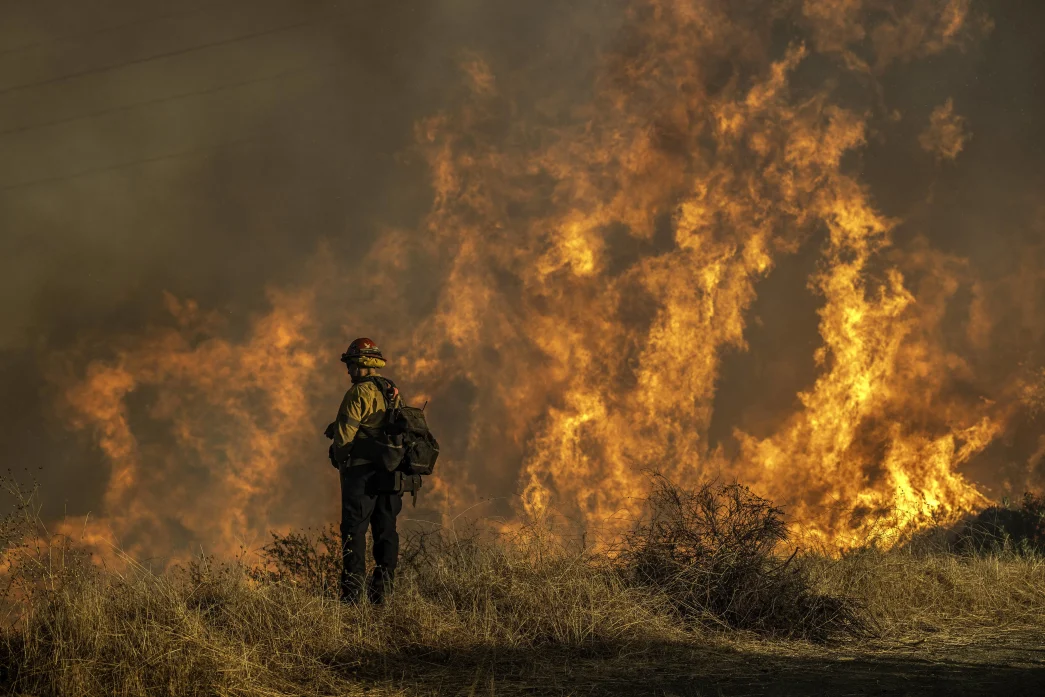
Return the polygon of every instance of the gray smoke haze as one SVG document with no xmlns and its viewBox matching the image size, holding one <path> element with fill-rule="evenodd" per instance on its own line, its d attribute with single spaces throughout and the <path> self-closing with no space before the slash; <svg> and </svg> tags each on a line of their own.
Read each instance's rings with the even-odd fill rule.
<svg viewBox="0 0 1045 697">
<path fill-rule="evenodd" d="M 10 468 L 37 467 L 47 516 L 80 515 L 99 508 L 109 466 L 89 440 L 67 428 L 57 400 L 54 362 L 74 351 L 82 363 L 107 354 L 113 339 L 168 319 L 163 293 L 194 300 L 225 318 L 224 336 L 235 340 L 270 303 L 265 289 L 305 282 L 307 275 L 352 268 L 362 288 L 371 281 L 357 263 L 387 229 L 415 228 L 431 204 L 428 171 L 413 149 L 415 123 L 452 105 L 461 84 L 459 65 L 472 52 L 488 61 L 503 90 L 527 111 L 591 90 L 590 73 L 600 52 L 626 44 L 620 3 L 502 2 L 459 0 L 372 3 L 281 0 L 206 3 L 118 0 L 78 3 L 58 0 L 34 3 L 0 2 L 0 402 L 0 447 Z M 868 182 L 883 213 L 904 220 L 895 235 L 899 251 L 915 249 L 922 234 L 942 253 L 966 259 L 980 281 L 993 339 L 973 367 L 983 379 L 968 390 L 991 395 L 990 380 L 1015 365 L 1043 366 L 1045 280 L 1035 264 L 1045 247 L 1045 138 L 1045 53 L 1038 29 L 1045 24 L 1045 5 L 1035 0 L 978 3 L 995 24 L 991 33 L 962 52 L 952 52 L 885 73 L 880 82 L 883 101 L 903 114 L 888 139 L 877 135 L 846 165 Z M 750 350 L 725 355 L 709 436 L 728 450 L 735 427 L 755 435 L 770 433 L 814 379 L 819 299 L 806 287 L 817 262 L 817 245 L 785 258 L 759 286 L 746 335 Z M 1045 481 L 1036 459 L 1042 420 L 1027 418 L 969 466 L 969 474 L 991 495 Z M 954 163 L 935 158 L 919 145 L 933 113 L 950 100 L 970 133 Z M 324 475 L 321 441 L 302 448 L 302 501 L 286 504 L 312 524 L 334 514 L 315 509 L 330 497 L 307 480 Z M 440 424 L 450 447 L 464 439 L 475 385 L 448 387 Z M 405 312 L 420 317 L 430 308 L 441 270 L 433 269 L 414 278 Z M 343 324 L 344 308 L 331 308 L 332 325 L 323 327 L 324 351 L 371 330 Z M 514 466 L 478 478 L 495 496 L 512 493 Z M 369 296 L 347 277 L 323 301 L 348 305 Z M 343 388 L 336 372 L 318 392 L 328 397 Z M 955 312 L 953 332 L 967 335 L 963 312 Z M 814 84 L 821 79 L 815 61 L 802 78 Z M 766 38 L 774 51 L 788 44 L 787 35 Z M 379 327 L 381 319 L 361 309 L 355 316 Z M 131 404 L 145 414 L 149 394 Z M 324 258 L 336 270 L 318 271 Z"/>
<path fill-rule="evenodd" d="M 459 83 L 457 65 L 464 49 L 492 52 L 505 67 L 544 55 L 549 22 L 558 16 L 554 3 L 486 3 L 473 1 L 362 3 L 280 0 L 177 3 L 133 0 L 80 3 L 60 1 L 34 3 L 4 2 L 0 7 L 0 387 L 0 444 L 9 467 L 39 467 L 49 514 L 82 513 L 95 507 L 106 480 L 104 461 L 63 426 L 52 405 L 56 394 L 44 378 L 54 353 L 79 345 L 102 351 L 107 339 L 165 318 L 163 292 L 194 300 L 227 316 L 230 334 L 244 330 L 251 314 L 267 307 L 264 288 L 300 280 L 304 263 L 326 239 L 330 256 L 347 262 L 364 253 L 382 226 L 413 225 L 427 205 L 426 171 L 404 153 L 412 142 L 414 121 L 446 105 L 446 91 Z"/>
</svg>

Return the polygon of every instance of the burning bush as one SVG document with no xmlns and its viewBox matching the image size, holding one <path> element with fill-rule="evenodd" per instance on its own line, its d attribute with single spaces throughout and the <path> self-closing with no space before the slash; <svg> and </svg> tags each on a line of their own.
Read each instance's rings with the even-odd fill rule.
<svg viewBox="0 0 1045 697">
<path fill-rule="evenodd" d="M 782 510 L 739 484 L 702 483 L 696 490 L 686 490 L 657 475 L 648 502 L 648 516 L 624 539 L 618 558 L 620 569 L 633 584 L 662 589 L 675 615 L 694 622 L 752 631 L 773 636 L 795 636 L 821 640 L 835 633 L 864 633 L 867 627 L 852 599 L 816 593 L 805 569 L 794 561 L 797 551 L 785 560 L 775 553 L 789 538 Z"/>
</svg>

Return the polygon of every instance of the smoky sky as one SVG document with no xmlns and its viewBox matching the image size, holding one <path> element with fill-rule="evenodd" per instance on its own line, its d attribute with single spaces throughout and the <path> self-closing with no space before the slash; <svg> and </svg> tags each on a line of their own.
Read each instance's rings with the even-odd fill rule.
<svg viewBox="0 0 1045 697">
<path fill-rule="evenodd" d="M 424 163 L 410 153 L 416 122 L 450 104 L 459 81 L 457 66 L 464 52 L 477 52 L 504 76 L 524 70 L 529 79 L 517 98 L 537 101 L 544 89 L 579 90 L 598 51 L 613 42 L 620 4 L 460 0 L 389 2 L 322 2 L 318 0 L 182 2 L 128 0 L 0 2 L 0 395 L 0 449 L 9 468 L 28 468 L 40 481 L 47 515 L 82 514 L 96 506 L 106 483 L 104 459 L 84 439 L 68 431 L 53 404 L 57 387 L 47 377 L 57 356 L 74 347 L 102 352 L 106 337 L 133 331 L 164 316 L 163 293 L 192 298 L 227 317 L 230 332 L 244 331 L 252 314 L 265 309 L 265 288 L 301 280 L 318 248 L 335 263 L 362 256 L 384 227 L 413 226 L 431 202 Z M 948 52 L 882 77 L 881 103 L 903 114 L 890 139 L 875 139 L 845 166 L 862 172 L 884 214 L 905 220 L 895 234 L 901 246 L 918 232 L 937 248 L 972 261 L 985 278 L 1002 279 L 1019 266 L 1025 245 L 1041 243 L 1045 184 L 1045 50 L 1040 39 L 1045 7 L 1036 0 L 981 2 L 994 30 L 963 52 Z M 816 265 L 816 245 L 784 259 L 759 288 L 747 334 L 750 350 L 726 356 L 715 401 L 711 439 L 726 443 L 733 428 L 767 432 L 816 376 L 811 356 L 817 344 L 817 302 L 806 284 Z M 919 149 L 918 138 L 934 110 L 950 98 L 972 134 L 954 165 L 937 162 Z M 1037 425 L 1029 422 L 978 472 L 985 481 L 997 462 L 1020 458 Z M 1005 360 L 1034 360 L 1024 351 Z"/>
<path fill-rule="evenodd" d="M 364 253 L 382 226 L 411 225 L 427 206 L 426 172 L 408 153 L 414 121 L 447 105 L 463 50 L 487 52 L 508 68 L 545 55 L 541 41 L 554 34 L 555 3 L 487 3 L 462 0 L 393 3 L 280 0 L 169 3 L 133 0 L 73 3 L 0 3 L 0 314 L 0 447 L 9 468 L 30 470 L 41 482 L 48 514 L 87 512 L 105 486 L 105 466 L 98 454 L 67 430 L 52 406 L 56 387 L 45 379 L 55 355 L 75 345 L 103 351 L 106 337 L 134 330 L 164 316 L 163 292 L 194 299 L 226 316 L 233 334 L 266 305 L 264 288 L 296 280 L 322 240 L 330 257 L 351 259 Z"/>
</svg>

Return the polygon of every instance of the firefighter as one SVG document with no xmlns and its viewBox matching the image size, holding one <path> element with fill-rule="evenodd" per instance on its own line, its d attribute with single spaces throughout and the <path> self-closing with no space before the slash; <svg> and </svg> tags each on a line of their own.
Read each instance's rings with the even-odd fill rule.
<svg viewBox="0 0 1045 697">
<path fill-rule="evenodd" d="M 359 338 L 352 342 L 340 360 L 346 364 L 352 385 L 345 395 L 335 420 L 327 427 L 325 435 L 332 440 L 329 453 L 332 464 L 339 469 L 342 499 L 341 535 L 343 564 L 340 582 L 340 597 L 343 602 L 356 603 L 362 600 L 365 585 L 367 598 L 374 604 L 382 604 L 392 591 L 399 550 L 399 538 L 396 527 L 396 519 L 403 506 L 402 494 L 391 493 L 386 480 L 389 473 L 368 457 L 367 443 L 383 425 L 390 405 L 378 385 L 365 378 L 378 375 L 378 370 L 386 365 L 386 360 L 375 343 L 367 338 Z M 375 568 L 369 582 L 365 584 L 366 552 L 366 533 L 368 526 L 372 533 Z M 398 393 L 393 398 L 398 403 Z"/>
</svg>

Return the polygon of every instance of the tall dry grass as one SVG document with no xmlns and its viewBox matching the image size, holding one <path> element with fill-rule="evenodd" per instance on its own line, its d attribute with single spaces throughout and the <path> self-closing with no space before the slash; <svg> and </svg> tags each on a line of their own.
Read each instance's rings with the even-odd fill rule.
<svg viewBox="0 0 1045 697">
<path fill-rule="evenodd" d="M 879 633 L 886 635 L 949 627 L 1045 627 L 1045 558 L 1038 554 L 990 553 L 982 555 L 955 554 L 944 549 L 926 551 L 862 549 L 851 552 L 840 558 L 809 556 L 802 560 L 815 587 L 825 593 L 859 598 L 868 617 L 872 618 Z"/>
<path fill-rule="evenodd" d="M 595 571 L 581 555 L 534 559 L 525 548 L 473 543 L 451 544 L 413 569 L 405 569 L 392 603 L 387 607 L 347 606 L 290 579 L 258 581 L 250 570 L 238 565 L 216 566 L 206 559 L 159 575 L 141 567 L 121 572 L 84 567 L 57 587 L 37 590 L 23 614 L 6 632 L 7 685 L 27 693 L 63 695 L 254 694 L 351 694 L 376 681 L 390 679 L 414 660 L 453 662 L 462 656 L 465 669 L 486 652 L 627 651 L 646 652 L 659 643 L 687 642 L 691 636 L 660 611 L 655 596 L 623 585 L 611 574 Z"/>
<path fill-rule="evenodd" d="M 734 625 L 768 634 L 811 635 L 800 626 L 779 632 L 779 621 L 802 622 L 805 615 L 777 606 L 794 597 L 840 603 L 867 627 L 887 634 L 908 632 L 919 627 L 1032 625 L 1045 628 L 1045 566 L 1038 555 L 961 556 L 942 550 L 864 550 L 836 558 L 800 554 L 790 560 L 744 536 L 762 528 L 780 536 L 772 510 L 740 506 L 754 529 L 727 515 L 730 503 L 758 503 L 728 490 L 707 490 L 696 502 L 718 512 L 702 521 L 726 527 L 691 530 L 680 538 L 658 534 L 651 521 L 672 519 L 653 516 L 639 526 L 630 547 L 613 556 L 560 544 L 537 529 L 510 536 L 436 534 L 411 537 L 404 546 L 399 583 L 390 606 L 342 606 L 333 597 L 337 537 L 328 534 L 276 537 L 262 566 L 204 560 L 158 573 L 130 562 L 123 570 L 100 568 L 73 554 L 57 555 L 23 524 L 0 528 L 12 531 L 3 548 L 12 611 L 3 630 L 0 684 L 9 692 L 36 695 L 316 695 L 460 693 L 490 663 L 521 673 L 581 655 L 617 665 L 654 665 L 673 647 L 703 647 L 729 640 Z M 670 560 L 653 567 L 672 576 L 645 575 L 657 550 Z M 827 636 L 813 636 L 827 642 L 848 631 L 843 623 Z M 694 538 L 707 546 L 698 558 L 689 556 Z M 738 601 L 718 607 L 731 585 Z M 727 613 L 742 606 L 746 625 Z M 778 591 L 778 603 L 765 591 Z"/>
<path fill-rule="evenodd" d="M 932 526 L 887 549 L 873 543 L 837 556 L 807 555 L 803 561 L 815 586 L 822 592 L 859 598 L 882 635 L 948 627 L 1045 627 L 1045 498 L 1028 492 L 1017 502 L 990 507 L 957 524 Z"/>
</svg>

